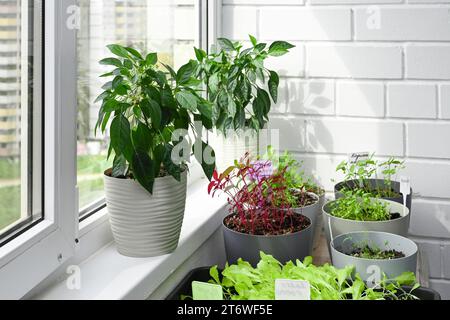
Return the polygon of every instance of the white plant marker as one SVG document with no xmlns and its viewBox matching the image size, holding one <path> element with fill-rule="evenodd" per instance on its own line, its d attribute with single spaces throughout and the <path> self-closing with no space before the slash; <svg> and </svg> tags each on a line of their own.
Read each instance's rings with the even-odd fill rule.
<svg viewBox="0 0 450 320">
<path fill-rule="evenodd" d="M 367 160 L 369 157 L 369 152 L 355 152 L 350 154 L 349 153 L 348 159 L 350 163 L 356 163 L 361 160 Z"/>
<path fill-rule="evenodd" d="M 403 196 L 403 201 L 404 209 L 403 207 L 404 212 L 404 216 L 406 213 L 406 203 L 407 197 L 410 193 L 411 190 L 410 185 L 410 181 L 409 177 L 403 176 L 400 179 L 400 192 Z"/>
<path fill-rule="evenodd" d="M 363 161 L 368 159 L 370 154 L 368 153 L 370 152 L 355 152 L 348 155 L 348 162 L 352 164 L 356 164 L 359 161 Z M 360 182 L 360 186 L 362 189 L 363 185 L 363 183 L 361 180 Z"/>
<path fill-rule="evenodd" d="M 310 285 L 308 281 L 302 280 L 275 279 L 275 300 L 310 300 Z"/>
</svg>

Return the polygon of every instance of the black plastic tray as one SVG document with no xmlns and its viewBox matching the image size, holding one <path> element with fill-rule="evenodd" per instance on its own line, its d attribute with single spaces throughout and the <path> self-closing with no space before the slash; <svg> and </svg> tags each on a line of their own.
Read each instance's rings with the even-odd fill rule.
<svg viewBox="0 0 450 320">
<path fill-rule="evenodd" d="M 173 290 L 167 297 L 166 300 L 180 300 L 180 295 L 192 296 L 192 292 L 191 287 L 192 281 L 197 281 L 206 282 L 211 279 L 209 273 L 210 267 L 202 267 L 191 270 L 186 276 Z M 415 295 L 421 300 L 441 300 L 440 294 L 434 290 L 429 288 L 421 287 L 413 291 Z M 410 291 L 412 287 L 404 286 L 405 291 Z"/>
</svg>

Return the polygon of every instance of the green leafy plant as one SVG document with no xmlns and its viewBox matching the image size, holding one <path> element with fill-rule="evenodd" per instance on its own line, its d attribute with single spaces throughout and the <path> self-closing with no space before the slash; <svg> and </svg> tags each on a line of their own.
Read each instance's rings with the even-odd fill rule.
<svg viewBox="0 0 450 320">
<path fill-rule="evenodd" d="M 383 221 L 390 220 L 391 215 L 386 203 L 373 198 L 371 193 L 368 193 L 361 189 L 356 190 L 343 190 L 344 196 L 330 203 L 330 214 L 337 217 L 345 219 L 361 221 Z"/>
<path fill-rule="evenodd" d="M 256 131 L 262 129 L 268 120 L 268 116 L 271 106 L 271 100 L 276 103 L 278 98 L 279 75 L 274 71 L 265 68 L 264 63 L 267 58 L 282 56 L 295 46 L 283 41 L 276 41 L 269 45 L 265 43 L 258 43 L 254 36 L 249 36 L 252 46 L 244 49 L 242 43 L 223 38 L 218 39 L 219 51 L 209 54 L 201 49 L 195 48 L 195 52 L 198 63 L 197 74 L 207 88 L 208 100 L 212 103 L 211 120 L 203 117 L 204 125 L 209 129 L 215 128 L 226 134 L 226 130 L 235 130 L 251 128 Z"/>
<path fill-rule="evenodd" d="M 280 154 L 274 150 L 272 146 L 267 146 L 267 152 L 263 155 L 258 158 L 269 160 L 277 171 L 285 170 L 284 174 L 288 190 L 302 190 L 314 193 L 319 196 L 323 195 L 325 191 L 315 183 L 311 177 L 307 177 L 304 170 L 302 168 L 303 163 L 298 161 L 294 159 L 291 153 L 285 150 L 284 153 Z"/>
<path fill-rule="evenodd" d="M 211 105 L 196 92 L 199 81 L 195 79 L 195 62 L 190 61 L 176 72 L 169 66 L 165 66 L 168 72 L 159 69 L 157 52 L 144 55 L 132 48 L 114 44 L 107 46 L 113 55 L 100 61 L 102 65 L 110 66 L 114 69 L 100 77 L 111 79 L 102 86 L 103 91 L 95 101 L 102 101 L 95 132 L 99 129 L 105 133 L 109 125 L 110 141 L 108 156 L 115 154 L 112 169 L 109 173 L 112 177 L 136 179 L 148 192 L 152 193 L 155 178 L 169 174 L 179 181 L 191 154 L 190 145 L 187 151 L 185 145 L 177 145 L 186 141 L 188 129 L 192 128 L 197 140 L 200 134 L 192 124 L 191 114 L 198 115 L 202 113 L 198 110 L 207 110 Z M 203 161 L 200 156 L 199 160 L 206 174 L 210 179 L 215 166 L 213 161 Z M 209 146 L 205 142 L 201 142 L 202 151 Z M 195 153 L 203 156 L 203 152 Z"/>
<path fill-rule="evenodd" d="M 251 264 L 240 259 L 236 264 L 226 266 L 220 275 L 217 266 L 211 267 L 210 272 L 211 280 L 208 282 L 222 285 L 225 299 L 234 300 L 275 300 L 275 279 L 305 280 L 309 282 L 311 289 L 311 300 L 384 300 L 417 299 L 412 292 L 419 287 L 413 272 L 404 273 L 395 279 L 388 279 L 385 275 L 376 288 L 368 288 L 358 274 L 351 280 L 355 267 L 349 266 L 343 269 L 338 269 L 328 264 L 321 266 L 315 266 L 312 262 L 312 257 L 306 257 L 302 263 L 298 259 L 295 263 L 291 261 L 284 265 L 271 256 L 260 252 L 261 260 L 255 269 Z M 412 290 L 406 291 L 402 288 L 403 284 L 413 286 Z"/>
<path fill-rule="evenodd" d="M 365 158 L 358 158 L 355 162 L 349 161 L 343 161 L 337 166 L 336 171 L 344 173 L 344 187 L 349 190 L 357 189 L 361 189 L 368 193 L 370 193 L 376 197 L 396 197 L 400 195 L 392 188 L 392 183 L 393 179 L 401 169 L 405 168 L 404 161 L 401 161 L 392 157 L 385 161 L 378 161 L 374 159 L 374 153 Z M 378 183 L 374 186 L 369 183 L 369 179 L 377 178 L 380 174 L 384 183 L 378 184 Z M 356 186 L 350 183 L 353 179 L 357 182 Z"/>
</svg>

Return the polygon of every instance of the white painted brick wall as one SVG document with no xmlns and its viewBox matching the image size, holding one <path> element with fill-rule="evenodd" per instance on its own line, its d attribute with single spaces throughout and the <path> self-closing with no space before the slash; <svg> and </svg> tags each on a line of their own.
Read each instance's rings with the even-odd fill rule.
<svg viewBox="0 0 450 320">
<path fill-rule="evenodd" d="M 369 117 L 384 117 L 384 86 L 382 82 L 367 82 L 343 81 L 337 83 L 336 87 L 337 95 L 337 106 L 336 110 L 338 115 Z"/>
<path fill-rule="evenodd" d="M 416 41 L 439 41 L 443 40 L 446 41 L 450 40 L 450 21 L 448 8 L 417 6 L 406 8 L 403 6 L 384 8 L 380 7 L 371 9 L 363 8 L 357 8 L 354 10 L 355 20 L 355 39 L 359 41 L 368 40 L 376 40 L 389 41 L 393 40 L 400 41 L 405 41 L 409 40 Z M 379 17 L 379 21 L 370 20 L 367 22 L 370 17 Z"/>
<path fill-rule="evenodd" d="M 450 133 L 450 123 L 417 122 L 411 122 L 407 124 L 407 152 L 408 156 L 421 157 L 425 158 L 429 157 L 446 159 L 450 159 L 450 145 L 449 141 Z M 450 190 L 449 195 L 450 197 Z"/>
<path fill-rule="evenodd" d="M 280 85 L 278 103 L 273 111 L 276 113 L 314 114 L 327 115 L 334 115 L 335 95 L 334 81 L 312 80 L 302 80 L 294 78 L 289 78 L 287 79 L 282 79 Z"/>
<path fill-rule="evenodd" d="M 336 165 L 347 157 L 347 153 L 358 151 L 374 151 L 383 159 L 391 154 L 406 159 L 407 169 L 401 174 L 410 176 L 415 194 L 414 198 L 410 232 L 430 259 L 431 286 L 440 291 L 443 297 L 450 297 L 450 0 L 223 0 L 222 34 L 235 39 L 248 40 L 248 34 L 253 34 L 263 41 L 287 40 L 298 46 L 289 55 L 269 60 L 266 66 L 281 73 L 280 102 L 273 108 L 269 128 L 279 128 L 281 148 L 293 151 L 297 159 L 304 162 L 304 169 L 329 191 L 333 189 L 332 179 L 342 179 L 335 171 Z"/>
<path fill-rule="evenodd" d="M 403 128 L 401 123 L 391 122 L 371 121 L 360 119 L 347 120 L 341 119 L 320 119 L 316 120 L 307 120 L 306 145 L 306 149 L 311 152 L 346 154 L 358 151 L 364 151 L 368 150 L 376 152 L 379 155 L 388 155 L 403 156 Z M 291 136 L 284 139 L 296 139 Z"/>
<path fill-rule="evenodd" d="M 387 109 L 389 117 L 418 118 L 437 118 L 437 87 L 433 84 L 392 83 L 387 86 Z"/>
<path fill-rule="evenodd" d="M 407 45 L 405 50 L 406 66 L 406 77 L 412 79 L 437 79 L 450 80 L 450 45 Z"/>
<path fill-rule="evenodd" d="M 443 85 L 441 86 L 440 87 L 440 102 L 441 110 L 440 112 L 441 118 L 446 119 L 450 119 L 450 85 Z"/>
<path fill-rule="evenodd" d="M 262 39 L 269 40 L 278 40 L 280 37 L 286 40 L 350 40 L 352 36 L 351 31 L 351 10 L 348 8 L 323 8 L 319 9 L 315 8 L 273 8 L 267 7 L 260 10 L 260 24 L 259 35 Z M 283 25 L 283 29 L 272 27 L 275 25 Z"/>
<path fill-rule="evenodd" d="M 402 75 L 402 51 L 400 46 L 365 44 L 350 45 L 334 44 L 311 44 L 306 47 L 307 57 L 307 75 L 311 77 L 333 77 L 344 78 L 399 79 Z"/>
</svg>

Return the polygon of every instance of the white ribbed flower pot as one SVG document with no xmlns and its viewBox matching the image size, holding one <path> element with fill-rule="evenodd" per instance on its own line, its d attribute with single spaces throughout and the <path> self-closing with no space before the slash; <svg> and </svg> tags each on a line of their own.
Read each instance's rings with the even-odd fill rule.
<svg viewBox="0 0 450 320">
<path fill-rule="evenodd" d="M 181 176 L 181 183 L 170 176 L 155 179 L 153 196 L 134 180 L 113 178 L 104 174 L 106 200 L 113 236 L 119 253 L 132 257 L 149 257 L 163 255 L 173 252 L 177 247 L 182 226 L 185 208 L 187 177 L 186 170 Z"/>
</svg>

